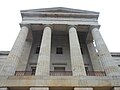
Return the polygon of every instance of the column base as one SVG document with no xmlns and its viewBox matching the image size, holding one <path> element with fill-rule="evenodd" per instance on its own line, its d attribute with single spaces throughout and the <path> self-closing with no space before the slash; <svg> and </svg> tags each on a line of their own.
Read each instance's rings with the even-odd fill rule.
<svg viewBox="0 0 120 90">
<path fill-rule="evenodd" d="M 8 90 L 8 88 L 0 88 L 0 90 Z"/>
<path fill-rule="evenodd" d="M 93 90 L 93 88 L 74 88 L 74 90 Z"/>
<path fill-rule="evenodd" d="M 120 90 L 120 87 L 115 87 L 111 90 Z"/>
<path fill-rule="evenodd" d="M 49 88 L 47 87 L 31 87 L 30 90 L 49 90 Z"/>
</svg>

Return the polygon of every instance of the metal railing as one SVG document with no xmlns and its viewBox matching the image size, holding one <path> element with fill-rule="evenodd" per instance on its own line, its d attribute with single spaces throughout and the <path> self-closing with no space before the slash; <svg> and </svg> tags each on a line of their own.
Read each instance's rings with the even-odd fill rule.
<svg viewBox="0 0 120 90">
<path fill-rule="evenodd" d="M 15 76 L 28 76 L 35 75 L 35 72 L 29 71 L 16 71 L 15 74 Z"/>
<path fill-rule="evenodd" d="M 72 71 L 50 71 L 50 76 L 72 76 Z M 35 72 L 29 71 L 16 71 L 15 74 L 15 76 L 30 76 L 35 75 Z M 86 72 L 87 76 L 106 76 L 105 72 L 103 71 L 88 71 Z"/>
<path fill-rule="evenodd" d="M 72 71 L 50 71 L 50 76 L 72 76 Z"/>
<path fill-rule="evenodd" d="M 87 76 L 106 76 L 106 75 L 105 71 L 86 71 Z"/>
</svg>

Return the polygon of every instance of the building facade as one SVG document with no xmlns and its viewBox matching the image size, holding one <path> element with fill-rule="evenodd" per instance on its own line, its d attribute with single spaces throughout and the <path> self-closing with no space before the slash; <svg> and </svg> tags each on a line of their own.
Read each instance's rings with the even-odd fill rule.
<svg viewBox="0 0 120 90">
<path fill-rule="evenodd" d="M 21 12 L 22 18 L 22 22 L 20 23 L 21 29 L 19 34 L 10 52 L 1 51 L 0 54 L 0 90 L 120 90 L 120 53 L 110 53 L 99 31 L 100 26 L 98 22 L 99 13 L 97 12 L 81 10 L 67 8 L 59 7 L 54 8 L 37 9 L 29 10 L 22 10 Z"/>
</svg>

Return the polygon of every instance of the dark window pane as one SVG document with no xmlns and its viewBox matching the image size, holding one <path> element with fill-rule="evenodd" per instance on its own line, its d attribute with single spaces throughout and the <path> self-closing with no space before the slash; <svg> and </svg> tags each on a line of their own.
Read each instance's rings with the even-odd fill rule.
<svg viewBox="0 0 120 90">
<path fill-rule="evenodd" d="M 56 54 L 63 54 L 63 48 L 56 48 Z"/>
</svg>

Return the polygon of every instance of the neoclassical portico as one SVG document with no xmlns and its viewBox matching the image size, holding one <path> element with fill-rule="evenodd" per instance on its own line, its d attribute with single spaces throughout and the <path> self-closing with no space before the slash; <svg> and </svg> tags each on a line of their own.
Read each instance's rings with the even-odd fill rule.
<svg viewBox="0 0 120 90">
<path fill-rule="evenodd" d="M 72 25 L 68 25 L 69 29 L 68 27 L 69 40 L 70 52 L 71 68 L 73 76 L 86 76 L 86 74 L 83 57 L 81 53 L 81 48 L 80 43 L 78 39 L 77 26 L 76 27 Z M 93 39 L 95 41 L 96 47 L 98 51 L 93 53 L 98 53 L 99 57 L 99 61 L 98 66 L 99 64 L 103 65 L 103 67 L 101 66 L 103 69 L 101 70 L 105 71 L 106 75 L 110 76 L 119 75 L 119 71 L 118 67 L 116 67 L 114 62 L 112 62 L 112 58 L 104 42 L 97 26 L 89 26 L 92 28 L 90 28 Z M 51 44 L 52 29 L 50 25 L 45 25 L 44 27 L 41 44 L 40 47 L 40 51 L 38 57 L 36 69 L 36 71 L 35 75 L 39 75 L 48 76 L 50 75 L 50 68 Z M 17 65 L 19 65 L 20 61 L 20 59 L 22 52 L 24 44 L 26 41 L 28 34 L 29 30 L 27 26 L 23 26 L 22 25 L 21 30 L 9 55 L 9 59 L 13 60 L 14 63 L 10 62 L 9 65 L 4 66 L 3 69 L 3 74 L 6 75 L 6 74 L 13 75 L 15 73 Z M 94 63 L 96 64 L 98 63 L 93 62 L 93 60 L 91 60 L 91 61 L 94 66 Z M 92 57 L 94 54 L 90 51 L 89 53 L 91 54 L 92 53 Z M 91 49 L 90 48 L 88 47 L 89 51 Z M 29 53 L 31 48 L 29 48 Z M 93 45 L 92 47 L 95 48 Z M 24 66 L 27 66 L 27 62 L 26 65 Z M 7 68 L 8 66 L 9 68 L 9 69 Z M 19 71 L 19 68 L 18 69 Z"/>
<path fill-rule="evenodd" d="M 66 8 L 57 7 L 57 8 L 40 9 L 30 10 L 22 10 L 21 12 L 22 18 L 22 22 L 20 23 L 21 29 L 19 34 L 9 54 L 7 59 L 2 59 L 5 57 L 0 58 L 0 86 L 0 90 L 57 90 L 120 90 L 120 71 L 119 66 L 113 59 L 101 35 L 99 30 L 100 26 L 98 23 L 98 19 L 99 13 L 91 11 L 81 10 Z"/>
<path fill-rule="evenodd" d="M 51 46 L 51 37 L 52 33 L 51 35 L 52 30 L 50 26 L 46 25 L 46 27 L 44 29 L 42 39 L 40 50 L 37 64 L 36 75 L 42 75 L 49 76 L 50 74 L 49 75 L 50 69 L 50 62 Z M 81 52 L 80 45 L 78 39 L 76 28 L 75 28 L 71 25 L 69 29 L 69 37 L 70 51 L 70 55 L 72 67 L 72 70 L 73 76 L 79 76 L 83 75 L 82 76 L 86 75 L 84 64 Z"/>
</svg>

